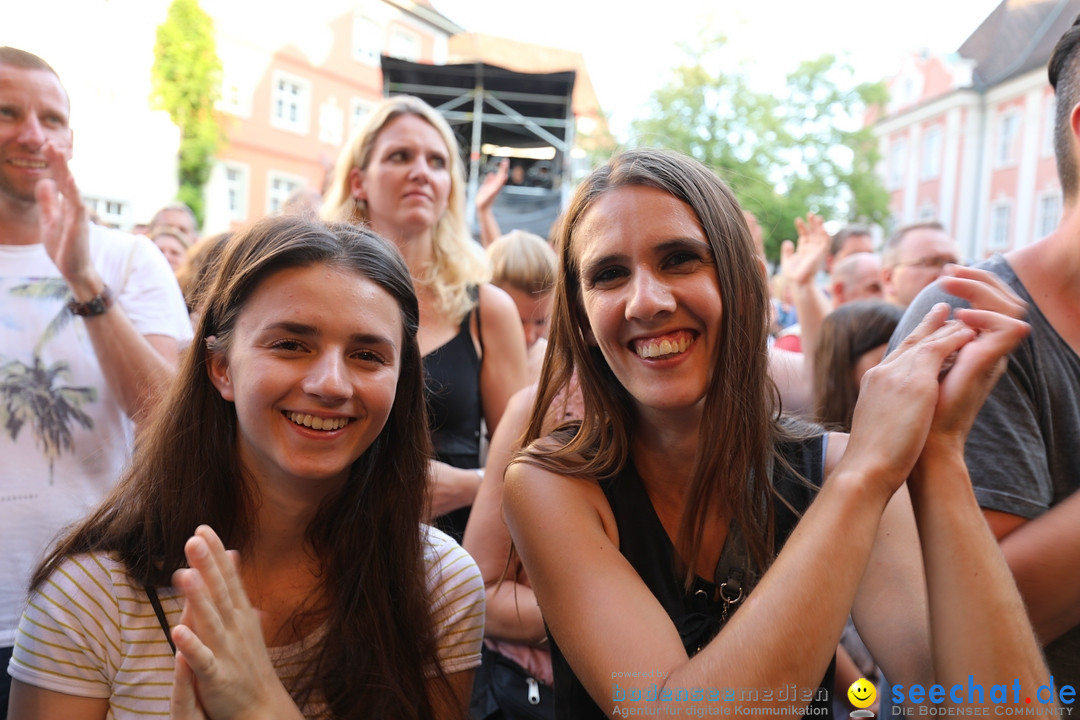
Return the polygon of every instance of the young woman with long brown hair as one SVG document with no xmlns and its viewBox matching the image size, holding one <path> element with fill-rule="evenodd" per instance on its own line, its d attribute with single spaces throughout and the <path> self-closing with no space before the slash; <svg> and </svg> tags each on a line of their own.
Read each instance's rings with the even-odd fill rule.
<svg viewBox="0 0 1080 720">
<path fill-rule="evenodd" d="M 792 425 L 778 416 L 775 388 L 767 377 L 768 295 L 742 212 L 729 189 L 710 170 L 683 156 L 655 149 L 621 153 L 581 183 L 556 235 L 560 264 L 548 349 L 524 452 L 508 469 L 504 492 L 506 518 L 551 637 L 557 717 L 720 712 L 720 703 L 734 698 L 744 714 L 826 714 L 833 654 L 849 611 L 889 679 L 902 685 L 1018 682 L 1031 692 L 1048 677 L 1016 587 L 974 500 L 963 459 L 964 436 L 1004 357 L 1026 332 L 1022 305 L 981 273 L 953 276 L 949 291 L 1000 311 L 963 310 L 947 323 L 945 308 L 937 306 L 899 350 L 866 375 L 850 437 Z M 584 418 L 547 434 L 545 416 L 575 377 L 584 398 Z M 795 686 L 782 709 L 774 692 Z M 939 380 L 945 360 L 955 352 L 955 365 Z"/>
<path fill-rule="evenodd" d="M 462 718 L 478 661 L 483 621 L 483 583 L 472 559 L 445 535 L 421 524 L 427 489 L 429 450 L 417 333 L 420 315 L 409 272 L 393 245 L 365 230 L 290 218 L 260 220 L 228 241 L 202 305 L 195 339 L 169 395 L 141 437 L 129 470 L 105 503 L 63 538 L 35 573 L 12 664 L 11 717 L 92 719 L 170 715 L 175 718 Z"/>
</svg>

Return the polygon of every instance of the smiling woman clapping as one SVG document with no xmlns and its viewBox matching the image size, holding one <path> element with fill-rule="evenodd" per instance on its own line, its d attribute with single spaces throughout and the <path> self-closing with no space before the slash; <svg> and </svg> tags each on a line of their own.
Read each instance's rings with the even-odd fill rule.
<svg viewBox="0 0 1080 720">
<path fill-rule="evenodd" d="M 902 346 L 864 378 L 850 436 L 794 424 L 779 417 L 775 389 L 767 375 L 768 294 L 743 214 L 731 192 L 712 172 L 684 155 L 645 149 L 623 153 L 592 173 L 578 188 L 556 234 L 560 265 L 547 353 L 524 451 L 507 470 L 504 493 L 506 519 L 551 636 L 557 718 L 590 718 L 717 709 L 707 690 L 797 688 L 795 711 L 827 715 L 834 652 L 848 612 L 890 680 L 897 683 L 1018 682 L 1033 690 L 1048 678 L 1016 587 L 973 497 L 963 457 L 964 436 L 1005 358 L 1026 332 L 1021 303 L 983 276 L 966 278 L 962 290 L 1000 312 L 934 309 Z M 547 433 L 547 409 L 576 381 L 585 400 L 582 419 Z M 791 714 L 791 707 L 778 708 L 754 692 L 745 709 L 750 714 Z"/>
<path fill-rule="evenodd" d="M 98 510 L 63 538 L 35 574 L 13 661 L 12 717 L 25 718 L 118 719 L 170 714 L 175 718 L 458 718 L 464 714 L 474 667 L 479 664 L 483 614 L 483 583 L 470 557 L 446 535 L 422 524 L 429 458 L 417 331 L 420 313 L 406 266 L 393 246 L 364 229 L 285 218 L 263 220 L 229 240 L 202 309 L 195 340 L 161 413 L 148 423 L 126 477 Z"/>
</svg>

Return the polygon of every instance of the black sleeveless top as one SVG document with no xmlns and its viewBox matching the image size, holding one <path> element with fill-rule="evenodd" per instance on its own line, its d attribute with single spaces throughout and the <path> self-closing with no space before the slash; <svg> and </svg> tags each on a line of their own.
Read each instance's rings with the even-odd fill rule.
<svg viewBox="0 0 1080 720">
<path fill-rule="evenodd" d="M 738 594 L 734 586 L 753 586 L 755 578 L 751 577 L 739 533 L 733 530 L 728 534 L 717 570 L 717 577 L 710 581 L 696 576 L 690 594 L 684 592 L 683 579 L 676 566 L 674 547 L 653 507 L 642 482 L 632 465 L 628 464 L 621 474 L 602 485 L 618 526 L 620 550 L 662 605 L 678 629 L 688 656 L 692 657 L 711 640 L 738 606 L 738 600 L 730 605 L 724 598 L 734 599 Z M 780 495 L 800 514 L 806 510 L 823 480 L 823 435 L 811 439 L 779 444 L 780 454 L 813 488 L 792 475 L 791 471 L 778 464 L 773 473 L 773 483 Z M 607 718 L 605 714 L 593 701 L 575 675 L 549 632 L 554 674 L 556 718 Z M 807 718 L 832 718 L 831 699 L 835 670 L 835 657 L 814 695 Z M 783 502 L 774 498 L 773 505 L 776 518 L 775 551 L 779 552 L 799 519 Z M 735 697 L 726 701 L 737 706 L 743 688 L 732 688 Z M 719 682 L 718 688 L 722 697 L 729 688 Z M 777 705 L 791 706 L 792 702 L 778 700 Z"/>
<path fill-rule="evenodd" d="M 476 468 L 480 466 L 480 441 L 482 410 L 480 387 L 481 358 L 477 353 L 470 331 L 470 321 L 475 309 L 466 314 L 459 327 L 459 331 L 450 341 L 422 357 L 425 382 L 425 395 L 429 422 L 436 459 L 456 468 Z M 470 508 L 466 507 L 451 512 L 436 519 L 436 525 L 461 543 Z M 469 289 L 474 300 L 478 299 L 478 290 L 475 286 Z"/>
</svg>

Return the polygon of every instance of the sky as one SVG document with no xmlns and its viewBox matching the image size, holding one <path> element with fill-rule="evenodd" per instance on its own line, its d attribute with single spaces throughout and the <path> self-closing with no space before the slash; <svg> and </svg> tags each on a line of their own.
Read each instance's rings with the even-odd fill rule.
<svg viewBox="0 0 1080 720">
<path fill-rule="evenodd" d="M 874 81 L 894 73 L 905 55 L 926 48 L 933 52 L 953 52 L 1002 0 L 910 0 L 889 5 L 878 0 L 666 0 L 651 3 L 644 0 L 545 0 L 539 3 L 516 0 L 429 0 L 442 14 L 468 30 L 582 52 L 602 108 L 608 113 L 616 138 L 622 138 L 631 119 L 640 113 L 652 90 L 664 84 L 669 69 L 680 62 L 679 42 L 693 42 L 704 27 L 727 36 L 732 59 L 744 61 L 757 89 L 779 88 L 786 73 L 795 69 L 800 61 L 813 59 L 827 52 L 846 53 L 859 81 Z M 901 10 L 902 15 L 890 17 L 891 9 Z"/>
</svg>

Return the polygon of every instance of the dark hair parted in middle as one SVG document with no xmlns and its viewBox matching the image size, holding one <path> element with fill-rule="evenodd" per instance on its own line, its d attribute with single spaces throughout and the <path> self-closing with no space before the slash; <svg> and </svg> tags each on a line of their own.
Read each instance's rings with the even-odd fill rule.
<svg viewBox="0 0 1080 720">
<path fill-rule="evenodd" d="M 779 422 L 779 395 L 768 373 L 769 295 L 746 221 L 733 193 L 713 172 L 695 160 L 669 150 L 639 149 L 619 154 L 589 176 L 577 190 L 554 235 L 560 264 L 547 351 L 534 411 L 523 441 L 531 444 L 518 458 L 561 474 L 602 479 L 617 475 L 629 459 L 634 430 L 632 401 L 607 364 L 600 350 L 588 342 L 588 322 L 582 309 L 580 267 L 581 244 L 589 241 L 578 233 L 583 217 L 603 194 L 627 186 L 645 186 L 663 191 L 689 205 L 707 238 L 717 268 L 722 308 L 720 339 L 704 405 L 702 426 L 717 440 L 701 442 L 678 536 L 679 552 L 688 565 L 687 582 L 699 552 L 704 525 L 711 508 L 724 507 L 742 531 L 752 558 L 760 569 L 766 567 L 772 554 L 773 517 L 768 465 L 780 459 L 774 448 L 777 440 L 791 437 L 789 428 Z M 561 429 L 552 438 L 540 439 L 545 411 L 568 386 L 576 369 L 586 409 L 580 425 Z"/>
<path fill-rule="evenodd" d="M 297 668 L 296 682 L 310 681 L 310 686 L 289 687 L 290 692 L 323 697 L 335 717 L 430 717 L 432 709 L 424 673 L 439 672 L 425 573 L 421 525 L 427 490 L 429 443 L 418 342 L 419 310 L 408 269 L 393 244 L 362 228 L 279 216 L 258 221 L 228 240 L 203 303 L 194 341 L 158 414 L 147 420 L 128 472 L 103 504 L 64 539 L 35 573 L 32 584 L 39 586 L 66 556 L 87 552 L 114 552 L 136 582 L 167 587 L 173 571 L 185 566 L 184 544 L 200 524 L 212 525 L 227 546 L 243 552 L 253 536 L 260 489 L 242 468 L 237 451 L 237 413 L 212 384 L 207 369 L 211 353 L 227 352 L 234 327 L 249 297 L 272 275 L 286 269 L 325 265 L 364 277 L 388 293 L 400 308 L 402 331 L 400 370 L 394 403 L 385 424 L 371 445 L 351 466 L 347 483 L 323 502 L 305 532 L 320 566 L 321 590 L 292 622 L 315 614 L 327 632 L 305 668 Z"/>
</svg>

